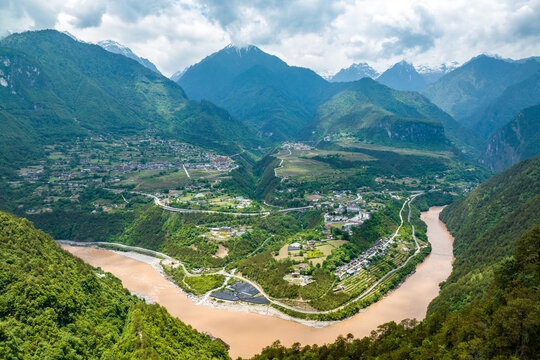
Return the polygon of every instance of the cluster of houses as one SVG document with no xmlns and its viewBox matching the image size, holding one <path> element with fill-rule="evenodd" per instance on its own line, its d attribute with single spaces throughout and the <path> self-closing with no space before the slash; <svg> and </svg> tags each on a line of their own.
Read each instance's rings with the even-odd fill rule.
<svg viewBox="0 0 540 360">
<path fill-rule="evenodd" d="M 208 199 L 204 193 L 199 193 L 194 196 L 191 200 L 183 200 L 179 197 L 183 196 L 179 193 L 171 195 L 169 199 L 164 199 L 163 203 L 172 203 L 173 199 L 177 199 L 176 202 L 180 204 L 185 203 L 189 203 L 202 206 L 211 205 L 216 205 L 215 201 L 212 200 L 212 198 Z M 237 209 L 244 209 L 249 207 L 253 205 L 253 201 L 242 196 L 238 196 L 233 198 L 226 198 L 221 201 L 229 202 L 231 206 Z"/>
<path fill-rule="evenodd" d="M 314 282 L 314 281 L 311 276 L 307 275 L 300 274 L 299 272 L 294 272 L 291 274 L 287 274 L 282 278 L 286 281 L 292 284 L 297 285 L 304 286 L 309 284 L 310 283 Z"/>
<path fill-rule="evenodd" d="M 361 270 L 369 265 L 369 260 L 373 257 L 377 255 L 383 255 L 387 248 L 395 241 L 390 237 L 381 239 L 377 240 L 374 245 L 365 251 L 358 257 L 354 259 L 348 263 L 336 269 L 337 270 L 333 273 L 341 279 L 342 279 L 348 276 L 352 276 L 356 274 Z"/>
<path fill-rule="evenodd" d="M 245 227 L 234 228 L 229 226 L 223 226 L 218 228 L 210 228 L 210 231 L 208 233 L 201 235 L 215 241 L 223 241 L 231 239 L 243 235 L 252 229 Z"/>
<path fill-rule="evenodd" d="M 319 240 L 307 240 L 302 242 L 302 243 L 298 242 L 294 242 L 288 245 L 288 251 L 309 250 L 315 250 L 317 245 L 317 242 L 321 243 L 325 243 L 329 239 L 321 239 Z"/>
<path fill-rule="evenodd" d="M 303 286 L 304 286 L 315 281 L 312 277 L 313 276 L 301 274 L 301 271 L 306 271 L 310 267 L 306 264 L 297 264 L 292 266 L 294 271 L 290 274 L 286 274 L 283 279 L 288 282 L 292 284 Z"/>
<path fill-rule="evenodd" d="M 25 181 L 31 182 L 36 181 L 44 174 L 44 170 L 43 166 L 36 166 L 35 168 L 23 169 L 22 169 L 18 171 L 18 175 L 24 178 Z"/>
<path fill-rule="evenodd" d="M 351 232 L 353 227 L 359 226 L 370 217 L 369 213 L 365 211 L 360 211 L 352 217 L 344 215 L 332 215 L 326 212 L 324 215 L 325 226 L 329 229 L 336 226 L 345 231 Z"/>
<path fill-rule="evenodd" d="M 285 143 L 282 145 L 282 149 L 291 150 L 306 151 L 314 149 L 312 148 L 314 147 L 301 143 Z"/>
</svg>

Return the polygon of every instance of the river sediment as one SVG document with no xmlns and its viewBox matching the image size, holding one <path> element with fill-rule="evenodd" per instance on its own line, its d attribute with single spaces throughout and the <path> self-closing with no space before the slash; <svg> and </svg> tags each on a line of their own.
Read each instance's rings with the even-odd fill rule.
<svg viewBox="0 0 540 360">
<path fill-rule="evenodd" d="M 121 280 L 124 286 L 131 291 L 146 296 L 153 301 L 167 308 L 170 313 L 199 331 L 211 334 L 229 344 L 231 357 L 250 357 L 277 340 L 288 347 L 297 341 L 303 345 L 331 343 L 340 335 L 352 334 L 356 337 L 367 336 L 381 324 L 391 321 L 398 322 L 407 318 L 424 319 L 428 304 L 439 293 L 439 284 L 449 276 L 452 268 L 452 238 L 445 226 L 438 218 L 442 207 L 433 207 L 421 215 L 422 219 L 427 225 L 427 235 L 432 247 L 432 252 L 403 283 L 400 287 L 362 312 L 346 320 L 324 327 L 312 327 L 297 321 L 290 321 L 284 318 L 275 309 L 268 307 L 222 303 L 216 303 L 214 307 L 203 306 L 194 297 L 189 297 L 175 285 L 169 281 L 152 265 L 140 258 L 132 258 L 123 253 L 88 247 L 62 246 L 67 250 L 92 265 L 112 273 Z"/>
</svg>

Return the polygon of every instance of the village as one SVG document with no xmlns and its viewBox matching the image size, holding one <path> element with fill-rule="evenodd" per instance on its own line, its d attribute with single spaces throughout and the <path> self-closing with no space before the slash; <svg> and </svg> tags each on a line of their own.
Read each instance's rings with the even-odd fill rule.
<svg viewBox="0 0 540 360">
<path fill-rule="evenodd" d="M 63 199 L 76 202 L 80 194 L 90 187 L 94 188 L 136 190 L 151 192 L 168 188 L 172 189 L 190 185 L 191 179 L 198 180 L 210 179 L 215 183 L 219 183 L 221 176 L 225 176 L 238 167 L 231 158 L 187 144 L 167 139 L 161 139 L 150 132 L 144 135 L 116 138 L 101 136 L 94 136 L 48 146 L 45 147 L 47 158 L 38 164 L 19 169 L 17 172 L 21 179 L 8 182 L 13 188 L 25 184 L 33 184 L 33 194 L 36 198 L 32 207 L 27 209 L 25 213 L 32 214 L 51 211 L 51 205 L 57 201 Z M 122 206 L 124 204 L 106 204 L 102 206 L 98 206 L 91 212 L 102 211 L 109 211 Z M 240 207 L 249 207 L 247 199 L 238 201 Z"/>
<path fill-rule="evenodd" d="M 333 273 L 341 280 L 348 276 L 352 276 L 358 273 L 364 268 L 368 267 L 371 259 L 376 256 L 381 256 L 385 255 L 385 252 L 390 245 L 394 243 L 393 238 L 389 237 L 385 237 L 387 238 L 380 239 L 375 242 L 374 245 L 365 251 L 358 257 L 354 259 L 348 263 L 336 269 L 337 270 Z"/>
<path fill-rule="evenodd" d="M 208 232 L 200 235 L 214 241 L 219 242 L 223 241 L 227 241 L 243 235 L 253 229 L 251 227 L 243 226 L 234 227 L 228 226 L 222 226 L 220 227 L 215 227 L 209 228 Z"/>
<path fill-rule="evenodd" d="M 209 188 L 192 185 L 188 189 L 175 191 L 169 191 L 168 196 L 164 198 L 163 203 L 177 208 L 199 210 L 207 210 L 225 212 L 257 212 L 263 210 L 258 202 L 241 196 L 231 196 L 221 189 L 217 188 Z"/>
</svg>

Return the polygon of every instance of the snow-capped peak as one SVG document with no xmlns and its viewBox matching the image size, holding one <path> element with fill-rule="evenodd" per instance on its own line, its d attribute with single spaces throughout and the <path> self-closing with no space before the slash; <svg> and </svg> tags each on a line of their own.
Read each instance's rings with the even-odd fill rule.
<svg viewBox="0 0 540 360">
<path fill-rule="evenodd" d="M 104 40 L 99 42 L 96 44 L 100 46 L 104 49 L 110 52 L 114 53 L 119 54 L 132 59 L 140 63 L 140 64 L 157 73 L 160 73 L 156 66 L 151 62 L 148 59 L 140 57 L 133 53 L 131 49 L 115 41 L 111 40 Z"/>
</svg>

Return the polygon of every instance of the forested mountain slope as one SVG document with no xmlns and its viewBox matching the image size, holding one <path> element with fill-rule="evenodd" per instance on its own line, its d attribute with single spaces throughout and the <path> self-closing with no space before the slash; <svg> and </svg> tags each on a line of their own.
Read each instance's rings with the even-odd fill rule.
<svg viewBox="0 0 540 360">
<path fill-rule="evenodd" d="M 427 318 L 421 322 L 406 320 L 399 324 L 392 322 L 382 325 L 369 337 L 353 340 L 352 336 L 338 338 L 333 345 L 299 347 L 295 344 L 289 349 L 275 343 L 253 359 L 404 359 L 536 359 L 540 351 L 540 315 L 538 290 L 540 281 L 540 155 L 522 162 L 485 182 L 469 195 L 447 207 L 442 213 L 442 217 L 455 237 L 455 254 L 456 258 L 451 276 L 443 285 L 440 295 L 431 303 Z"/>
<path fill-rule="evenodd" d="M 454 269 L 435 304 L 440 303 L 443 299 L 449 305 L 458 307 L 469 302 L 475 296 L 464 290 L 479 291 L 487 282 L 495 264 L 506 257 L 511 255 L 516 245 L 516 241 L 522 234 L 536 226 L 540 225 L 540 155 L 518 163 L 506 171 L 491 178 L 483 183 L 466 197 L 455 202 L 447 207 L 441 214 L 441 218 L 446 224 L 455 238 L 454 251 L 456 258 Z M 459 288 L 467 283 L 475 283 L 475 287 L 467 288 Z"/>
<path fill-rule="evenodd" d="M 421 92 L 434 103 L 464 125 L 471 127 L 478 121 L 473 115 L 482 112 L 500 96 L 508 87 L 528 79 L 540 70 L 540 63 L 533 60 L 522 62 L 510 62 L 484 55 L 480 55 L 472 59 L 467 63 L 447 74 L 436 82 L 426 87 Z M 525 105 L 515 110 L 516 111 L 526 106 Z"/>
<path fill-rule="evenodd" d="M 540 68 L 539 71 L 530 77 L 523 81 L 508 87 L 505 91 L 488 106 L 480 112 L 472 115 L 473 127 L 480 135 L 486 139 L 500 128 L 512 120 L 517 113 L 523 109 L 540 104 Z"/>
<path fill-rule="evenodd" d="M 480 162 L 491 169 L 497 171 L 502 171 L 523 159 L 540 154 L 540 104 L 522 110 L 507 124 L 498 129 L 490 138 L 484 151 L 480 159 Z"/>
<path fill-rule="evenodd" d="M 249 143 L 253 138 L 245 126 L 225 111 L 208 102 L 196 102 L 188 100 L 180 87 L 168 79 L 121 55 L 111 53 L 96 45 L 79 42 L 64 34 L 51 30 L 13 34 L 0 41 L 0 115 L 3 119 L 2 129 L 11 135 L 1 140 L 0 159 L 12 162 L 23 159 L 40 151 L 37 145 L 94 133 L 125 134 L 147 130 L 205 147 L 226 148 Z M 8 152 L 21 148 L 21 153 L 11 158 Z"/>
<path fill-rule="evenodd" d="M 463 148 L 471 148 L 475 141 L 454 119 L 418 93 L 414 92 L 394 90 L 371 79 L 365 78 L 358 81 L 346 84 L 346 88 L 319 107 L 315 120 L 303 131 L 308 136 L 314 136 L 320 138 L 334 132 L 345 130 L 355 134 L 365 141 L 379 143 L 427 147 L 449 148 L 449 144 L 444 133 Z"/>
<path fill-rule="evenodd" d="M 292 137 L 305 126 L 314 113 L 318 105 L 328 98 L 332 88 L 340 85 L 329 83 L 310 69 L 290 66 L 277 57 L 266 53 L 253 45 L 244 47 L 229 46 L 207 57 L 200 62 L 188 68 L 177 82 L 187 91 L 187 95 L 195 99 L 207 99 L 225 108 L 260 133 L 275 140 L 281 140 Z"/>
<path fill-rule="evenodd" d="M 93 268 L 60 248 L 51 237 L 33 227 L 29 221 L 0 211 L 0 297 L 0 359 L 44 359 L 48 358 L 77 359 L 180 359 L 228 359 L 227 350 L 220 342 L 213 341 L 174 318 L 161 306 L 145 304 L 122 287 L 121 282 L 110 274 Z"/>
</svg>

